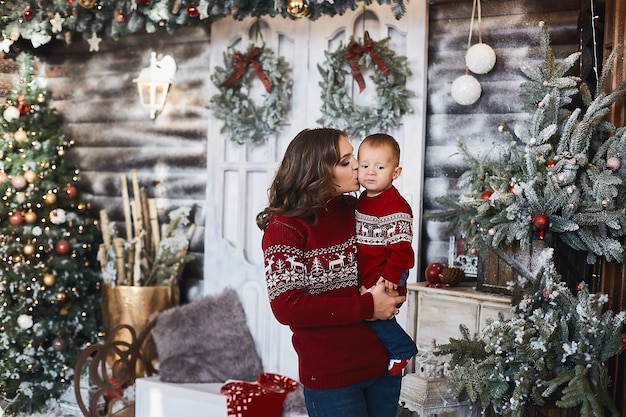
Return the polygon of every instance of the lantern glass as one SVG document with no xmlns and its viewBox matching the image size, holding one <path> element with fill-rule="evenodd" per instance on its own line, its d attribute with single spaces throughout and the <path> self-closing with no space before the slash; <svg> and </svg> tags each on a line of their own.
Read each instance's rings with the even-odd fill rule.
<svg viewBox="0 0 626 417">
<path fill-rule="evenodd" d="M 174 61 L 170 56 L 166 56 L 157 61 L 156 54 L 153 52 L 151 56 L 151 62 L 149 67 L 143 69 L 135 80 L 140 98 L 141 105 L 149 112 L 151 119 L 155 119 L 157 115 L 163 110 L 167 97 L 168 92 L 176 69 L 176 65 Z"/>
</svg>

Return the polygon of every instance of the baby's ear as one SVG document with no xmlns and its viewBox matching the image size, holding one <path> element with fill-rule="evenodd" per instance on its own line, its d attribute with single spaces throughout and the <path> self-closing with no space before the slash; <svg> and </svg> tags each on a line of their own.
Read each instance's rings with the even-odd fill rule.
<svg viewBox="0 0 626 417">
<path fill-rule="evenodd" d="M 393 179 L 396 180 L 400 175 L 402 171 L 402 166 L 399 166 L 394 169 Z"/>
</svg>

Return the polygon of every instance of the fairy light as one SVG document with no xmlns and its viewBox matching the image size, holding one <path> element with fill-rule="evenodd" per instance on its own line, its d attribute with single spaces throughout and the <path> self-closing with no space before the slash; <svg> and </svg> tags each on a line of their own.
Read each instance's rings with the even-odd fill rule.
<svg viewBox="0 0 626 417">
<path fill-rule="evenodd" d="M 594 4 L 594 0 L 590 0 L 591 21 L 592 31 L 593 48 L 594 64 L 593 69 L 596 77 L 596 81 L 600 80 L 599 79 L 598 68 L 597 42 L 595 22 L 598 17 L 595 12 Z"/>
</svg>

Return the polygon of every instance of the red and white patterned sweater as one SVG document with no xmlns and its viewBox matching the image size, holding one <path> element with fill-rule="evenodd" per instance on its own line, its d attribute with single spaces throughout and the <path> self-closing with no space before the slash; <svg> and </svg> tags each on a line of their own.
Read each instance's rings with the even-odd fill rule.
<svg viewBox="0 0 626 417">
<path fill-rule="evenodd" d="M 367 289 L 375 284 L 381 276 L 387 280 L 397 284 L 403 272 L 413 267 L 415 262 L 414 252 L 411 245 L 413 236 L 412 225 L 413 220 L 411 207 L 401 195 L 396 188 L 392 186 L 376 197 L 368 197 L 364 191 L 361 195 L 356 210 L 356 221 L 358 252 L 359 256 L 358 261 L 359 275 L 362 283 Z"/>
<path fill-rule="evenodd" d="M 363 322 L 373 317 L 374 308 L 371 294 L 359 295 L 358 288 L 354 209 L 356 202 L 353 197 L 341 196 L 331 200 L 321 213 L 317 224 L 311 226 L 301 219 L 276 214 L 272 215 L 264 232 L 262 246 L 264 254 L 266 281 L 272 311 L 279 322 L 289 326 L 293 332 L 292 342 L 298 355 L 300 380 L 309 389 L 328 389 L 341 387 L 385 375 L 387 370 L 388 353 L 375 335 Z"/>
</svg>

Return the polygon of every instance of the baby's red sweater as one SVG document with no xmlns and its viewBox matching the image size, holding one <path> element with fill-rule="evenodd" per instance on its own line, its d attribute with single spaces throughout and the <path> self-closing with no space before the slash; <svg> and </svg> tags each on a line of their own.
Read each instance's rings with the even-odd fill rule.
<svg viewBox="0 0 626 417">
<path fill-rule="evenodd" d="M 368 197 L 365 192 L 360 196 L 356 211 L 356 222 L 358 249 L 358 260 L 359 274 L 362 285 L 368 288 L 375 284 L 381 276 L 387 280 L 397 284 L 403 272 L 413 267 L 415 260 L 414 252 L 411 244 L 413 236 L 412 225 L 413 220 L 411 207 L 401 195 L 396 188 L 392 186 L 376 197 Z"/>
<path fill-rule="evenodd" d="M 327 206 L 320 214 L 317 224 L 311 226 L 301 219 L 276 214 L 272 215 L 264 232 L 262 246 L 264 252 L 267 288 L 272 311 L 279 322 L 289 326 L 293 333 L 292 341 L 299 358 L 299 371 L 301 383 L 311 389 L 329 389 L 341 387 L 385 375 L 387 371 L 388 354 L 376 335 L 364 324 L 364 320 L 372 318 L 374 314 L 372 294 L 359 295 L 358 290 L 354 208 L 355 204 L 354 198 L 342 196 L 330 201 Z"/>
</svg>

